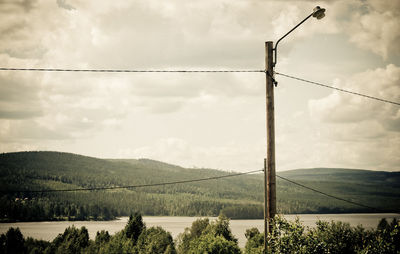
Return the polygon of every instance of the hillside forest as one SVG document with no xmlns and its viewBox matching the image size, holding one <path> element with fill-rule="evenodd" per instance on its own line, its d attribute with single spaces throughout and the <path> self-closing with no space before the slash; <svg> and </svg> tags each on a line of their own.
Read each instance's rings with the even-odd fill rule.
<svg viewBox="0 0 400 254">
<path fill-rule="evenodd" d="M 128 186 L 188 180 L 226 175 L 231 173 L 225 171 L 201 168 L 186 168 L 146 159 L 114 160 L 93 158 L 69 153 L 51 152 L 20 152 L 0 154 L 0 222 L 27 221 L 70 220 L 109 220 L 119 216 L 128 216 L 135 211 L 147 216 L 157 215 L 164 216 L 216 216 L 223 214 L 230 218 L 236 219 L 241 218 L 248 219 L 263 218 L 263 173 L 252 174 L 206 181 L 160 186 L 109 190 L 53 192 L 39 192 L 43 190 L 61 190 L 85 188 Z M 362 170 L 317 168 L 278 172 L 279 175 L 315 189 L 370 206 L 379 208 L 378 212 L 383 211 L 391 212 L 400 210 L 400 173 Z M 332 199 L 278 178 L 277 185 L 277 205 L 279 213 L 288 214 L 311 213 L 333 213 L 374 212 L 378 211 Z"/>
</svg>

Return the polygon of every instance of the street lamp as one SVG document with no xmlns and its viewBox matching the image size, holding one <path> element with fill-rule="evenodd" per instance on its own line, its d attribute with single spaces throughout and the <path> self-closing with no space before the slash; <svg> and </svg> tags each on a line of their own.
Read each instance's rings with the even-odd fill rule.
<svg viewBox="0 0 400 254">
<path fill-rule="evenodd" d="M 276 216 L 276 183 L 275 160 L 275 135 L 274 112 L 274 87 L 277 83 L 274 78 L 274 68 L 277 62 L 277 47 L 280 41 L 288 35 L 308 19 L 314 17 L 321 20 L 325 15 L 325 9 L 321 8 L 318 6 L 313 9 L 313 12 L 283 36 L 276 42 L 275 47 L 273 47 L 273 42 L 269 41 L 265 43 L 265 48 L 266 56 L 265 60 L 266 68 L 266 113 L 267 147 L 267 157 L 264 161 L 264 236 L 264 250 L 267 251 L 267 236 L 271 226 L 272 226 L 271 220 Z"/>
<path fill-rule="evenodd" d="M 313 12 L 302 21 L 294 27 L 277 41 L 273 50 L 274 52 L 273 68 L 274 67 L 275 67 L 277 60 L 277 47 L 280 41 L 283 39 L 298 27 L 308 19 L 312 16 L 313 17 L 317 18 L 318 20 L 323 18 L 324 16 L 325 18 L 325 9 L 318 6 L 316 6 L 313 10 Z"/>
</svg>

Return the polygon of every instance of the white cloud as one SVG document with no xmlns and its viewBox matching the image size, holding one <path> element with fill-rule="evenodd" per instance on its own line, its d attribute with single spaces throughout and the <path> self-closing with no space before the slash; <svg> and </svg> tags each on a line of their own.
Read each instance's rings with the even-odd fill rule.
<svg viewBox="0 0 400 254">
<path fill-rule="evenodd" d="M 128 146 L 125 155 L 149 157 L 183 165 L 237 169 L 254 168 L 262 164 L 264 144 L 264 74 L 136 74 L 0 72 L 0 126 L 1 152 L 27 148 L 48 149 L 56 148 L 108 157 L 118 149 L 122 151 Z M 253 0 L 157 1 L 102 1 L 52 0 L 23 1 L 0 0 L 0 31 L 3 37 L 0 43 L 0 62 L 7 67 L 101 68 L 120 69 L 258 69 L 264 68 L 264 41 L 277 39 L 308 15 L 315 5 L 315 1 L 263 1 Z M 279 156 L 291 167 L 305 164 L 310 166 L 329 165 L 330 160 L 322 158 L 319 151 L 336 147 L 338 143 L 347 142 L 349 148 L 329 152 L 332 160 L 343 150 L 341 165 L 355 165 L 351 160 L 364 158 L 368 151 L 359 140 L 375 145 L 388 144 L 385 154 L 392 156 L 388 163 L 394 165 L 400 113 L 396 108 L 354 97 L 333 93 L 327 97 L 310 103 L 312 118 L 318 122 L 316 127 L 297 131 L 297 120 L 304 119 L 304 114 L 296 118 L 295 124 L 288 122 L 283 130 L 292 132 L 277 138 L 284 146 Z M 398 1 L 322 1 L 321 6 L 327 9 L 327 16 L 319 21 L 312 19 L 285 39 L 279 53 L 285 69 L 295 69 L 298 65 L 291 59 L 283 60 L 303 42 L 321 38 L 320 34 L 341 35 L 348 34 L 350 40 L 360 47 L 389 58 L 398 53 Z M 337 82 L 340 87 L 393 100 L 398 100 L 398 68 L 392 64 L 384 68 L 364 72 L 345 82 Z M 295 107 L 297 111 L 307 111 L 298 94 L 286 98 L 292 87 L 278 86 L 283 101 L 277 101 L 277 111 L 288 112 L 288 106 Z M 312 54 L 304 54 L 308 68 L 315 71 L 314 66 L 324 66 L 318 75 L 344 76 L 331 73 L 335 66 L 317 61 L 311 65 Z M 318 124 L 335 126 L 335 130 L 328 133 L 319 130 Z M 312 156 L 303 147 L 312 142 Z M 326 41 L 326 48 L 333 48 L 332 42 Z M 350 157 L 350 147 L 357 152 Z M 325 143 L 316 142 L 320 137 Z"/>
<path fill-rule="evenodd" d="M 254 169 L 254 165 L 258 164 L 261 170 L 262 164 L 262 159 L 259 160 L 259 163 L 255 162 L 255 158 L 263 158 L 263 152 L 262 145 L 258 147 L 262 149 L 255 150 L 251 147 L 238 144 L 235 142 L 231 142 L 223 145 L 215 146 L 201 146 L 188 143 L 186 140 L 174 137 L 170 137 L 161 139 L 151 145 L 133 149 L 130 148 L 120 149 L 117 156 L 121 158 L 150 158 L 187 167 L 205 167 L 228 170 L 249 170 Z M 236 159 L 240 157 L 240 161 Z"/>
<path fill-rule="evenodd" d="M 355 167 L 367 167 L 373 169 L 399 170 L 399 163 L 398 154 L 400 154 L 400 110 L 398 106 L 369 99 L 334 91 L 327 97 L 309 102 L 309 108 L 311 115 L 315 121 L 323 123 L 321 127 L 321 138 L 318 142 L 329 144 L 329 149 L 334 150 L 334 154 L 337 158 L 331 157 L 330 161 L 341 160 Z M 390 64 L 384 69 L 380 68 L 357 74 L 352 77 L 348 80 L 342 83 L 335 83 L 341 88 L 397 102 L 400 101 L 400 67 Z"/>
<path fill-rule="evenodd" d="M 386 59 L 392 54 L 399 55 L 400 51 L 400 25 L 400 1 L 395 1 L 367 0 L 368 1 L 358 3 L 363 7 L 358 11 L 353 9 L 349 12 L 351 15 L 351 19 L 345 23 L 345 27 L 350 37 L 350 41 L 354 43 L 363 49 L 370 50 Z"/>
<path fill-rule="evenodd" d="M 385 104 L 366 98 L 334 91 L 328 97 L 318 100 L 314 100 L 310 102 L 311 114 L 327 122 L 339 123 L 354 122 L 360 122 L 373 119 L 381 122 L 384 126 L 397 118 L 398 107 L 391 104 Z M 400 89 L 399 85 L 400 77 L 400 67 L 391 64 L 383 68 L 379 68 L 375 70 L 369 70 L 355 75 L 344 82 L 336 82 L 336 86 L 343 89 L 384 99 L 395 102 L 400 101 Z"/>
<path fill-rule="evenodd" d="M 61 8 L 63 8 L 67 10 L 75 10 L 75 8 L 71 5 L 66 2 L 66 0 L 57 0 L 57 5 Z"/>
<path fill-rule="evenodd" d="M 17 73 L 1 72 L 0 75 L 0 118 L 7 119 L 24 119 L 36 117 L 43 115 L 42 104 L 40 97 L 40 87 L 41 76 L 34 75 L 31 73 L 26 73 L 26 75 L 18 75 Z"/>
</svg>

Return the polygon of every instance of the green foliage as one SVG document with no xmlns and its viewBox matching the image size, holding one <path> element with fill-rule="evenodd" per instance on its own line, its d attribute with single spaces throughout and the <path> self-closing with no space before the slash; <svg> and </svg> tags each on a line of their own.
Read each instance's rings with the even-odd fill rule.
<svg viewBox="0 0 400 254">
<path fill-rule="evenodd" d="M 210 224 L 211 225 L 207 228 L 206 228 L 205 232 L 210 233 L 215 236 L 220 236 L 227 240 L 227 241 L 231 241 L 237 244 L 237 240 L 233 235 L 229 226 L 229 220 L 225 215 L 221 214 L 215 222 Z"/>
<path fill-rule="evenodd" d="M 236 241 L 231 232 L 229 226 L 229 219 L 222 215 L 215 221 L 211 222 L 207 219 L 200 219 L 192 223 L 191 227 L 186 229 L 177 239 L 178 253 L 176 249 L 171 234 L 159 227 L 146 228 L 141 222 L 141 214 L 134 214 L 124 229 L 112 236 L 106 231 L 97 232 L 95 240 L 89 240 L 88 232 L 85 227 L 77 228 L 73 226 L 65 229 L 64 233 L 59 235 L 51 242 L 29 238 L 25 239 L 19 229 L 11 228 L 4 234 L 0 234 L 0 253 L 45 253 L 49 254 L 64 253 L 83 253 L 90 254 L 94 253 L 111 254 L 127 253 L 138 254 L 156 253 L 165 254 L 183 253 L 202 254 L 206 253 L 231 254 L 237 254 L 241 253 Z M 268 238 L 269 253 L 306 253 L 325 254 L 346 253 L 367 254 L 371 253 L 384 254 L 400 253 L 400 221 L 393 219 L 390 224 L 383 222 L 379 224 L 376 230 L 366 230 L 360 226 L 352 227 L 347 223 L 318 221 L 314 228 L 305 228 L 298 219 L 292 222 L 287 221 L 282 217 L 277 216 L 274 221 L 272 231 Z M 263 254 L 263 244 L 264 234 L 255 228 L 247 229 L 245 234 L 247 241 L 244 251 L 247 254 Z M 141 233 L 135 242 L 134 233 L 127 235 L 127 228 L 142 228 Z"/>
<path fill-rule="evenodd" d="M 245 247 L 245 253 L 248 254 L 263 254 L 264 245 L 263 247 L 264 241 L 264 233 L 260 233 L 258 229 L 256 228 L 250 228 L 252 229 L 247 229 L 245 234 L 247 241 Z"/>
<path fill-rule="evenodd" d="M 378 225 L 377 231 L 369 235 L 369 240 L 366 245 L 366 248 L 359 252 L 364 254 L 369 253 L 376 253 L 380 254 L 389 253 L 400 253 L 400 221 L 393 219 L 390 225 L 388 225 L 383 228 L 382 229 L 382 225 Z"/>
<path fill-rule="evenodd" d="M 240 249 L 236 243 L 232 241 L 227 240 L 227 239 L 220 235 L 215 236 L 211 234 L 205 234 L 195 239 L 191 244 L 188 254 L 201 254 L 205 253 L 214 254 L 239 254 L 241 253 Z"/>
<path fill-rule="evenodd" d="M 5 235 L 3 233 L 0 237 L 0 253 L 12 254 L 16 253 L 14 254 L 24 253 L 25 251 L 24 245 L 25 241 L 22 234 L 19 229 L 20 228 L 9 228 Z"/>
<path fill-rule="evenodd" d="M 40 193 L 9 193 L 0 195 L 0 221 L 81 220 L 108 220 L 120 216 L 128 216 L 133 209 L 147 215 L 196 216 L 217 216 L 222 209 L 234 206 L 239 209 L 252 205 L 261 206 L 262 196 L 257 190 L 262 187 L 262 183 L 256 176 L 245 176 L 247 180 L 237 178 L 218 180 L 218 185 L 211 185 L 207 182 L 198 182 L 194 183 L 134 189 L 128 189 L 108 191 Z M 48 152 L 21 152 L 15 153 L 0 154 L 0 191 L 79 188 L 106 187 L 147 184 L 189 179 L 202 178 L 206 175 L 211 177 L 224 175 L 228 172 L 205 169 L 187 169 L 159 162 L 148 160 L 104 160 L 66 153 Z M 243 211 L 241 216 L 245 216 L 247 212 Z"/>
<path fill-rule="evenodd" d="M 201 236 L 201 235 L 206 229 L 210 224 L 210 222 L 208 218 L 204 218 L 202 219 L 198 219 L 192 223 L 192 225 L 190 231 L 190 235 L 191 239 L 196 238 Z"/>
<path fill-rule="evenodd" d="M 238 246 L 237 239 L 233 237 L 233 236 L 229 227 L 229 220 L 225 215 L 220 215 L 215 222 L 211 222 L 207 219 L 199 219 L 192 223 L 192 227 L 185 229 L 185 232 L 178 237 L 178 253 L 197 253 L 201 254 L 206 253 L 217 253 L 222 254 L 237 253 L 241 253 L 240 249 Z"/>
<path fill-rule="evenodd" d="M 96 234 L 95 243 L 100 245 L 109 242 L 110 238 L 110 236 L 108 232 L 108 231 L 103 230 L 101 231 L 99 233 L 99 230 Z"/>
<path fill-rule="evenodd" d="M 308 246 L 315 248 L 318 252 L 338 254 L 341 253 L 357 253 L 357 248 L 362 242 L 362 232 L 361 228 L 352 228 L 348 223 L 338 222 L 331 222 L 331 223 L 319 221 L 316 223 L 317 227 L 310 230 L 307 240 Z"/>
<path fill-rule="evenodd" d="M 250 228 L 252 229 L 247 229 L 245 233 L 246 240 L 247 238 L 248 240 L 253 238 L 255 236 L 261 233 L 259 231 L 257 228 Z"/>
<path fill-rule="evenodd" d="M 200 237 L 206 229 L 210 224 L 210 222 L 208 218 L 203 218 L 205 219 L 198 219 L 192 223 L 192 224 L 191 228 L 185 228 L 184 233 L 183 233 L 179 235 L 177 240 L 178 244 L 178 252 L 181 253 L 186 253 L 189 251 L 191 242 Z"/>
<path fill-rule="evenodd" d="M 135 246 L 133 242 L 130 238 L 127 238 L 124 232 L 122 231 L 121 231 L 112 236 L 109 242 L 102 247 L 100 248 L 98 252 L 89 252 L 92 253 L 97 253 L 106 254 L 111 253 L 109 254 L 130 253 L 134 253 L 134 250 Z"/>
<path fill-rule="evenodd" d="M 25 246 L 25 250 L 29 250 L 26 252 L 30 254 L 35 254 L 44 253 L 46 249 L 50 247 L 50 243 L 47 241 L 34 239 L 30 237 L 28 237 L 25 241 L 24 248 Z"/>
<path fill-rule="evenodd" d="M 88 253 L 99 253 L 109 244 L 111 237 L 108 232 L 108 231 L 103 230 L 96 232 L 96 236 L 94 241 L 90 241 L 88 249 L 85 251 Z"/>
<path fill-rule="evenodd" d="M 296 248 L 299 253 L 305 253 L 304 248 L 306 245 L 305 235 L 304 233 L 305 229 L 297 217 L 294 222 L 290 222 L 286 220 L 282 217 L 277 216 L 274 222 L 273 229 L 270 236 L 269 235 L 270 247 L 273 253 L 292 253 Z"/>
<path fill-rule="evenodd" d="M 382 218 L 378 224 L 377 229 L 377 230 L 384 231 L 390 229 L 390 226 L 385 218 Z"/>
<path fill-rule="evenodd" d="M 165 230 L 160 227 L 152 227 L 148 229 L 144 229 L 139 238 L 135 249 L 136 253 L 141 254 L 153 253 L 166 254 L 175 254 L 176 252 L 174 245 L 173 239 L 170 233 L 166 232 Z"/>
<path fill-rule="evenodd" d="M 87 229 L 85 227 L 81 227 L 81 229 L 78 229 L 73 226 L 65 229 L 64 233 L 57 236 L 53 241 L 50 247 L 51 253 L 79 253 L 87 247 L 89 246 L 89 237 Z"/>
<path fill-rule="evenodd" d="M 160 227 L 152 227 L 147 230 L 140 214 L 136 213 L 130 217 L 130 218 L 125 228 L 119 232 L 112 236 L 106 231 L 102 230 L 97 233 L 94 241 L 89 239 L 88 231 L 85 227 L 77 228 L 73 226 L 66 228 L 63 234 L 60 234 L 51 242 L 29 238 L 25 240 L 22 234 L 18 228 L 10 228 L 7 233 L 0 235 L 0 253 L 11 254 L 27 253 L 32 254 L 40 253 L 53 254 L 83 253 L 88 254 L 119 254 L 123 253 L 138 254 L 148 254 L 152 253 L 169 254 L 175 254 L 176 250 L 174 244 L 171 234 Z"/>
<path fill-rule="evenodd" d="M 130 215 L 127 225 L 125 227 L 124 232 L 127 238 L 131 239 L 135 244 L 140 235 L 145 228 L 145 225 L 143 221 L 142 216 L 138 213 L 133 214 L 135 215 Z"/>
<path fill-rule="evenodd" d="M 274 221 L 272 232 L 268 236 L 269 253 L 298 253 L 333 254 L 346 253 L 350 254 L 385 253 L 400 253 L 400 240 L 399 223 L 396 219 L 390 226 L 383 229 L 381 224 L 376 230 L 366 230 L 360 226 L 356 227 L 351 227 L 348 223 L 338 222 L 328 222 L 318 221 L 315 228 L 305 228 L 298 219 L 293 222 L 289 222 L 282 217 L 277 216 Z M 263 249 L 263 234 L 259 233 L 257 229 L 250 229 L 246 231 L 246 236 L 248 240 L 245 247 L 245 253 L 262 253 Z"/>
<path fill-rule="evenodd" d="M 138 213 L 134 213 L 133 215 L 131 214 L 127 223 L 124 229 L 113 236 L 110 236 L 106 231 L 97 232 L 95 240 L 94 245 L 89 247 L 88 253 L 136 253 L 136 245 L 138 240 L 146 229 L 146 227 L 142 219 L 142 216 Z"/>
</svg>

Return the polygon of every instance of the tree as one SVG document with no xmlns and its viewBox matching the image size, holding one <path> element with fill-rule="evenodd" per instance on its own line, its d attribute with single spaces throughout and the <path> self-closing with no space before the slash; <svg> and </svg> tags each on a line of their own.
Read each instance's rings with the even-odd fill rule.
<svg viewBox="0 0 400 254">
<path fill-rule="evenodd" d="M 129 220 L 124 230 L 126 237 L 131 239 L 133 242 L 135 244 L 139 236 L 145 228 L 145 225 L 142 218 L 141 214 L 137 213 L 134 213 L 134 215 L 131 214 L 129 218 Z"/>
<path fill-rule="evenodd" d="M 248 254 L 261 254 L 263 253 L 264 245 L 263 247 L 264 241 L 264 233 L 260 233 L 258 229 L 256 228 L 252 228 L 246 230 L 245 236 L 247 240 L 245 247 L 245 253 Z"/>
<path fill-rule="evenodd" d="M 108 232 L 108 231 L 103 230 L 101 231 L 99 233 L 99 230 L 96 234 L 95 241 L 96 244 L 102 244 L 106 243 L 110 240 L 110 236 Z"/>
<path fill-rule="evenodd" d="M 184 232 L 178 236 L 177 242 L 178 248 L 178 252 L 181 253 L 186 253 L 189 251 L 191 242 L 195 239 L 200 237 L 208 226 L 210 225 L 209 219 L 207 218 L 203 218 L 205 219 L 198 219 L 191 224 L 193 225 L 189 228 L 186 228 Z"/>
<path fill-rule="evenodd" d="M 390 226 L 385 218 L 382 218 L 378 224 L 377 229 L 378 230 L 382 231 L 389 230 L 390 228 Z"/>
<path fill-rule="evenodd" d="M 227 240 L 230 241 L 237 243 L 237 240 L 233 235 L 230 229 L 229 224 L 229 220 L 225 215 L 221 214 L 216 221 L 210 228 L 213 232 L 215 236 L 221 236 Z"/>
<path fill-rule="evenodd" d="M 192 227 L 185 229 L 185 232 L 179 236 L 178 241 L 178 252 L 181 253 L 220 253 L 218 254 L 240 253 L 240 249 L 238 246 L 236 237 L 235 239 L 229 227 L 229 220 L 225 215 L 220 215 L 215 222 L 210 223 L 208 219 L 200 219 L 192 223 Z"/>
<path fill-rule="evenodd" d="M 89 237 L 87 229 L 85 227 L 81 227 L 81 229 L 78 229 L 73 226 L 65 229 L 64 233 L 59 235 L 53 240 L 51 248 L 56 253 L 79 253 L 89 246 Z"/>
<path fill-rule="evenodd" d="M 2 240 L 3 242 L 4 240 L 4 253 L 16 254 L 23 253 L 25 252 L 24 243 L 25 241 L 22 234 L 19 229 L 20 228 L 13 228 L 11 227 L 6 233 Z"/>
<path fill-rule="evenodd" d="M 199 237 L 207 227 L 208 227 L 210 223 L 208 218 L 203 218 L 205 219 L 199 219 L 193 222 L 190 230 L 190 234 L 192 238 Z"/>
<path fill-rule="evenodd" d="M 110 238 L 110 239 L 104 246 L 100 246 L 100 247 L 96 253 L 105 254 L 113 254 L 130 253 L 134 253 L 134 246 L 133 241 L 129 238 L 127 238 L 124 231 L 120 231 Z"/>
<path fill-rule="evenodd" d="M 138 239 L 137 244 L 135 248 L 137 253 L 141 254 L 154 253 L 175 254 L 176 252 L 172 236 L 170 234 L 160 227 L 152 227 L 148 229 L 144 229 Z"/>
<path fill-rule="evenodd" d="M 50 246 L 50 242 L 47 241 L 34 239 L 30 237 L 28 237 L 25 241 L 24 247 L 25 246 L 26 253 L 33 254 L 35 254 L 44 253 L 47 247 L 48 248 Z M 1 254 L 1 250 L 0 252 Z"/>
<path fill-rule="evenodd" d="M 214 254 L 239 254 L 241 253 L 240 249 L 236 243 L 232 241 L 227 240 L 227 239 L 220 235 L 215 236 L 211 234 L 205 234 L 200 237 L 195 239 L 191 244 L 188 254 L 201 254 L 205 253 Z"/>
<path fill-rule="evenodd" d="M 400 224 L 392 222 L 393 227 L 387 228 L 387 223 L 382 222 L 375 230 L 365 230 L 362 226 L 352 227 L 347 223 L 333 221 L 331 222 L 318 221 L 315 227 L 305 229 L 298 219 L 292 223 L 281 217 L 277 216 L 274 220 L 272 232 L 268 236 L 268 243 L 271 253 L 326 253 L 337 254 L 341 253 L 356 254 L 363 254 L 372 253 L 383 254 L 400 253 Z M 245 249 L 245 253 L 263 253 L 263 234 L 260 234 L 257 229 L 250 229 L 246 231 L 247 242 Z"/>
</svg>

